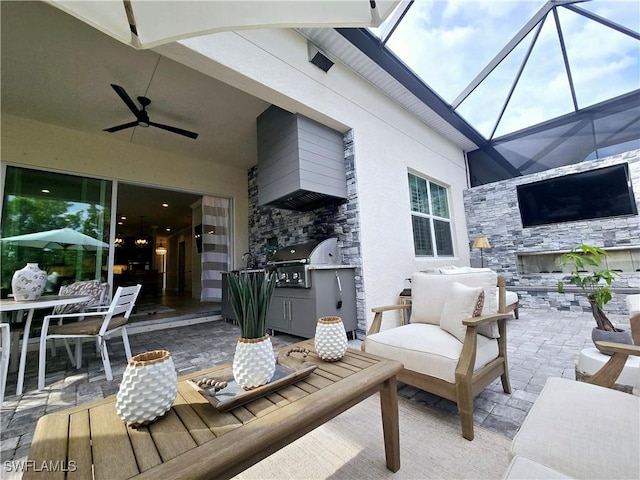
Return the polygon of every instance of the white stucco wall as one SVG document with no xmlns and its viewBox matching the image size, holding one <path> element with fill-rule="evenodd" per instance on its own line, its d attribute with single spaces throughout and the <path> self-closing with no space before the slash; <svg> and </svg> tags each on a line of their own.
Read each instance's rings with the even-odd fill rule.
<svg viewBox="0 0 640 480">
<path fill-rule="evenodd" d="M 308 62 L 306 39 L 293 30 L 260 30 L 222 33 L 185 41 L 158 49 L 161 53 L 290 111 L 301 113 L 338 130 L 354 129 L 356 167 L 361 214 L 364 283 L 366 292 L 366 311 L 375 306 L 396 302 L 404 280 L 414 271 L 434 265 L 455 264 L 469 264 L 469 252 L 462 192 L 466 185 L 463 151 L 434 132 L 363 79 L 338 63 L 326 74 Z M 451 187 L 451 211 L 455 224 L 454 237 L 456 257 L 437 260 L 414 257 L 407 175 L 409 169 Z"/>
<path fill-rule="evenodd" d="M 90 176 L 114 180 L 121 180 L 142 185 L 231 198 L 234 206 L 234 228 L 236 243 L 234 249 L 237 264 L 247 248 L 247 213 L 248 209 L 247 174 L 244 168 L 234 168 L 150 148 L 135 145 L 73 130 L 59 127 L 3 113 L 1 119 L 2 162 L 18 166 L 31 167 Z"/>
</svg>

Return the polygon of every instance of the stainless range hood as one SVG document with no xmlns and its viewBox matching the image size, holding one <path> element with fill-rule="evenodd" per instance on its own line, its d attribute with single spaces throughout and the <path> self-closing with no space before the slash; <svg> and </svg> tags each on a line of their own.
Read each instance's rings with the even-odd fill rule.
<svg viewBox="0 0 640 480">
<path fill-rule="evenodd" d="M 275 106 L 271 106 L 257 118 L 258 148 L 258 204 L 271 206 L 285 209 L 306 211 L 330 204 L 346 202 L 347 190 L 344 156 L 343 134 L 299 114 L 293 114 Z"/>
</svg>

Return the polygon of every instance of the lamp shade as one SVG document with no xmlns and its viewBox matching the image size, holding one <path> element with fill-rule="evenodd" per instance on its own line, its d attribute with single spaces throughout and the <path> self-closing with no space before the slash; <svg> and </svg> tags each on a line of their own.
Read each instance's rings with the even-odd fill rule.
<svg viewBox="0 0 640 480">
<path fill-rule="evenodd" d="M 487 238 L 485 237 L 478 237 L 474 239 L 472 247 L 474 248 L 478 248 L 482 249 L 491 247 L 489 242 Z"/>
</svg>

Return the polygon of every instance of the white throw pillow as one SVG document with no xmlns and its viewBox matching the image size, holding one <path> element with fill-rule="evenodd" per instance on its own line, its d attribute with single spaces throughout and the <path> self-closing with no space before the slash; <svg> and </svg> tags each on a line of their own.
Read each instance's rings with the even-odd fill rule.
<svg viewBox="0 0 640 480">
<path fill-rule="evenodd" d="M 441 312 L 440 323 L 440 328 L 446 331 L 463 342 L 465 337 L 467 328 L 462 322 L 471 317 L 480 315 L 484 301 L 484 292 L 482 287 L 470 287 L 458 282 L 454 282 L 448 294 L 443 308 Z"/>
</svg>

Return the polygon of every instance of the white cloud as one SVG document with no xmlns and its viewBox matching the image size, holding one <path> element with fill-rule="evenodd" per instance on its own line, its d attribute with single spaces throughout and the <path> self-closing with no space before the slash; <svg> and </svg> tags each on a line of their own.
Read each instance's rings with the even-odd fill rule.
<svg viewBox="0 0 640 480">
<path fill-rule="evenodd" d="M 544 4 L 543 0 L 529 1 L 497 0 L 490 1 L 468 0 L 416 1 L 390 40 L 388 46 L 416 72 L 434 91 L 451 103 L 514 35 Z M 580 106 L 586 106 L 640 88 L 640 42 L 576 14 L 559 8 L 560 16 L 571 68 Z M 566 74 L 553 19 L 550 15 L 506 111 L 500 132 L 505 134 L 573 110 Z M 528 44 L 517 47 L 516 58 L 508 57 L 474 93 L 460 107 L 459 112 L 483 134 L 490 134 Z M 640 1 L 595 0 L 577 5 L 603 17 L 636 30 L 640 24 Z"/>
</svg>

